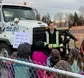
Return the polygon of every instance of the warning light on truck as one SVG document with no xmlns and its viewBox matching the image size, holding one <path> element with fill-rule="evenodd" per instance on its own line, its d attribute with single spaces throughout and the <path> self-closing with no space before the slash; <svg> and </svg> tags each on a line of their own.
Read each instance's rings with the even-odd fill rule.
<svg viewBox="0 0 84 78">
<path fill-rule="evenodd" d="M 24 6 L 25 5 L 28 3 L 24 2 Z"/>
</svg>

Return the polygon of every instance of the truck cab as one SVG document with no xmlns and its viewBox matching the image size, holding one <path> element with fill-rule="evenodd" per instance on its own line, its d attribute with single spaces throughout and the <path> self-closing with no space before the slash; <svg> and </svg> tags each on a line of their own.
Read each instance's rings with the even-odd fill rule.
<svg viewBox="0 0 84 78">
<path fill-rule="evenodd" d="M 24 5 L 16 4 L 0 3 L 0 55 L 7 57 L 11 54 L 13 50 L 14 38 L 14 33 L 17 32 L 29 32 L 30 36 L 30 43 L 31 45 L 38 40 L 42 39 L 40 36 L 40 34 L 44 33 L 45 27 L 48 25 L 40 21 L 37 21 L 35 17 L 35 14 L 32 8 Z"/>
</svg>

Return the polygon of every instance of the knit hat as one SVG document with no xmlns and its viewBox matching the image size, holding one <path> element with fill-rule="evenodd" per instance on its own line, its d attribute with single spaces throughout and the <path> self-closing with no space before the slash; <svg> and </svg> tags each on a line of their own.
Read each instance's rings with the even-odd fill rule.
<svg viewBox="0 0 84 78">
<path fill-rule="evenodd" d="M 29 55 L 31 52 L 31 45 L 28 43 L 23 43 L 19 45 L 17 50 L 18 54 L 18 56 L 23 57 L 21 56 L 25 57 L 29 56 Z"/>
<path fill-rule="evenodd" d="M 40 50 L 40 51 L 44 50 L 44 42 L 42 41 L 37 41 L 35 44 L 35 48 L 36 50 Z"/>
</svg>

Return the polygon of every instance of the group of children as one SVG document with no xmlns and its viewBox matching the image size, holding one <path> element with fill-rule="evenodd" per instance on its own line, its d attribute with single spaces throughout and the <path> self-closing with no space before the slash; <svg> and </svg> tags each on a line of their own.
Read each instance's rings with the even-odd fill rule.
<svg viewBox="0 0 84 78">
<path fill-rule="evenodd" d="M 83 71 L 83 64 L 82 57 L 81 57 L 79 49 L 75 48 L 73 48 L 70 52 L 69 58 L 68 61 L 62 60 L 61 55 L 60 57 L 60 53 L 57 49 L 53 49 L 52 48 L 51 53 L 49 56 L 48 54 L 45 50 L 44 43 L 45 42 L 39 41 L 35 43 L 35 49 L 32 53 L 31 45 L 27 43 L 20 44 L 18 47 L 17 52 L 15 52 L 10 56 L 13 58 L 19 60 L 28 62 L 37 64 L 45 66 L 54 67 L 55 69 L 59 69 L 72 72 L 81 74 Z M 28 66 L 16 63 L 12 63 L 13 70 L 13 72 L 15 74 L 10 77 L 7 78 L 71 78 L 73 77 L 69 77 L 58 74 L 56 74 L 52 72 L 47 71 L 39 69 L 40 68 L 36 68 L 28 67 Z"/>
</svg>

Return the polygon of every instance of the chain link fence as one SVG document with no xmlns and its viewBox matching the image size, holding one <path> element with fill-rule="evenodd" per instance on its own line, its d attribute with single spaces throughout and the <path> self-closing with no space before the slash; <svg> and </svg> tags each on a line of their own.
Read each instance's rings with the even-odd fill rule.
<svg viewBox="0 0 84 78">
<path fill-rule="evenodd" d="M 68 67 L 66 71 L 64 71 L 64 70 L 61 66 L 60 69 L 58 69 L 59 65 L 58 63 L 58 67 L 53 68 L 41 65 L 41 64 L 38 65 L 31 62 L 28 62 L 28 60 L 25 61 L 27 62 L 23 61 L 23 58 L 21 62 L 18 58 L 18 60 L 2 57 L 0 57 L 0 78 L 84 78 L 84 76 L 82 75 L 70 72 L 69 71 Z"/>
</svg>

